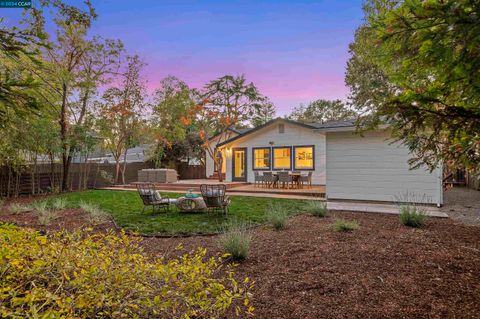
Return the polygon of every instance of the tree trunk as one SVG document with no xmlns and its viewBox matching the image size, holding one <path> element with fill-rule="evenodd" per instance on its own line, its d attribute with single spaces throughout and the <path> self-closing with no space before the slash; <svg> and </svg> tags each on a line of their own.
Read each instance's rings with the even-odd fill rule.
<svg viewBox="0 0 480 319">
<path fill-rule="evenodd" d="M 120 171 L 120 157 L 116 157 L 118 158 L 115 158 L 116 163 L 115 164 L 115 184 L 118 184 L 119 175 Z"/>
<path fill-rule="evenodd" d="M 217 170 L 218 178 L 219 182 L 223 182 L 223 175 L 222 171 L 223 163 L 223 156 L 218 156 L 217 159 L 218 163 L 217 164 Z"/>
<path fill-rule="evenodd" d="M 122 173 L 122 184 L 125 185 L 125 172 L 127 164 L 127 155 L 128 149 L 126 146 L 124 154 L 124 159 Z"/>
<path fill-rule="evenodd" d="M 60 133 L 62 148 L 62 176 L 61 191 L 66 191 L 68 187 L 68 177 L 71 159 L 69 155 L 69 150 L 67 136 L 67 87 L 66 83 L 62 83 L 62 98 L 61 113 L 61 117 L 59 122 L 60 126 Z"/>
</svg>

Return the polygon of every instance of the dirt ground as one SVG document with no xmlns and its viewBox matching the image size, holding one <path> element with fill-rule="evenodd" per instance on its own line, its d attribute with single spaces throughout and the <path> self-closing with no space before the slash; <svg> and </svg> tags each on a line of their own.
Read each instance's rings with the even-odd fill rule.
<svg viewBox="0 0 480 319">
<path fill-rule="evenodd" d="M 255 307 L 255 318 L 299 318 L 303 319 L 324 318 L 479 318 L 480 310 L 480 226 L 475 224 L 478 207 L 475 197 L 464 192 L 452 192 L 447 195 L 456 200 L 445 207 L 453 219 L 428 218 L 425 228 L 415 229 L 402 226 L 396 215 L 357 213 L 331 213 L 325 218 L 302 215 L 291 218 L 285 230 L 275 231 L 266 225 L 251 230 L 252 240 L 249 257 L 236 268 L 236 275 L 240 278 L 247 276 L 255 281 L 252 300 Z M 147 253 L 153 256 L 166 255 L 172 258 L 200 247 L 207 247 L 209 256 L 219 254 L 218 236 L 197 236 L 184 238 L 144 238 L 141 243 Z M 88 226 L 88 218 L 81 210 L 67 210 L 60 213 L 54 223 L 47 228 L 39 225 L 33 213 L 13 215 L 6 212 L 0 213 L 0 220 L 11 221 L 23 226 L 31 226 L 44 230 L 69 229 Z M 337 233 L 330 227 L 336 218 L 359 221 L 360 228 L 350 233 Z M 112 222 L 97 226 L 97 232 L 114 227 Z M 177 252 L 174 248 L 182 242 L 184 250 Z"/>
<path fill-rule="evenodd" d="M 446 213 L 454 220 L 470 225 L 480 225 L 480 191 L 470 189 L 461 187 L 457 187 L 444 192 L 444 200 L 445 204 L 442 210 Z"/>
</svg>

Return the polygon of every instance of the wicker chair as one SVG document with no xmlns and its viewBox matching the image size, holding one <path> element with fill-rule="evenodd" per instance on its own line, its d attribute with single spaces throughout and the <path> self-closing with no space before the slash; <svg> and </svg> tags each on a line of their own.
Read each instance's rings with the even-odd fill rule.
<svg viewBox="0 0 480 319">
<path fill-rule="evenodd" d="M 263 185 L 265 180 L 263 175 L 260 175 L 260 173 L 256 171 L 254 173 L 254 188 L 257 184 Z"/>
<path fill-rule="evenodd" d="M 278 182 L 281 183 L 282 183 L 282 187 L 285 188 L 285 183 L 288 189 L 289 185 L 290 184 L 291 184 L 293 188 L 293 180 L 292 176 L 289 175 L 289 172 L 285 171 L 281 171 L 279 172 L 278 173 Z"/>
<path fill-rule="evenodd" d="M 153 211 L 155 214 L 155 208 L 158 207 L 162 210 L 167 211 L 169 210 L 170 203 L 170 199 L 167 197 L 162 197 L 155 189 L 155 185 L 150 183 L 137 183 L 137 190 L 141 199 L 142 199 L 144 206 L 142 212 L 142 214 L 147 206 L 153 206 Z"/>
<path fill-rule="evenodd" d="M 312 187 L 312 177 L 313 173 L 311 171 L 307 174 L 309 175 L 301 175 L 300 178 L 299 182 L 303 185 L 304 185 L 304 183 L 308 184 L 311 189 Z"/>
<path fill-rule="evenodd" d="M 264 182 L 267 187 L 274 187 L 276 184 L 277 177 L 272 174 L 274 173 L 270 172 L 264 172 L 263 176 L 264 178 Z"/>
<path fill-rule="evenodd" d="M 206 205 L 208 210 L 211 211 L 220 210 L 226 215 L 228 211 L 228 207 L 231 203 L 230 199 L 226 195 L 226 189 L 225 185 L 221 184 L 215 184 L 211 185 L 207 184 L 201 184 L 200 189 L 201 193 Z"/>
</svg>

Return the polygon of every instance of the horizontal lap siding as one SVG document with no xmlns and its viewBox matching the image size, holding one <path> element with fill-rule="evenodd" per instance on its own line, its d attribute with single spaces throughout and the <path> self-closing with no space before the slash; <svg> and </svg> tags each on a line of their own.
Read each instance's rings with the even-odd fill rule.
<svg viewBox="0 0 480 319">
<path fill-rule="evenodd" d="M 247 153 L 247 174 L 248 182 L 254 182 L 254 172 L 252 168 L 252 148 L 261 147 L 272 147 L 268 142 L 274 142 L 273 147 L 287 146 L 315 145 L 315 169 L 312 176 L 312 183 L 318 185 L 325 185 L 326 180 L 325 167 L 326 156 L 325 153 L 325 134 L 317 133 L 311 129 L 285 123 L 285 129 L 284 133 L 279 133 L 278 123 L 260 130 L 234 142 L 227 147 L 236 148 L 240 148 L 244 147 L 248 148 Z M 232 158 L 230 153 L 227 158 L 227 170 L 226 177 L 227 181 L 232 181 L 232 176 L 231 172 L 232 168 Z M 292 155 L 292 171 L 293 169 L 293 157 Z M 302 171 L 304 175 L 309 171 Z M 292 152 L 293 155 L 293 147 Z"/>
<path fill-rule="evenodd" d="M 395 201 L 409 197 L 410 201 L 441 204 L 442 199 L 440 194 L 441 176 L 438 169 L 431 173 L 423 167 L 413 170 L 409 169 L 408 161 L 411 156 L 407 148 L 399 143 L 392 144 L 387 140 L 389 132 L 369 132 L 363 137 L 347 132 L 327 133 L 327 144 L 326 148 L 327 158 L 326 168 L 327 172 L 326 178 L 327 182 L 327 198 L 334 199 L 368 200 L 383 201 Z"/>
</svg>

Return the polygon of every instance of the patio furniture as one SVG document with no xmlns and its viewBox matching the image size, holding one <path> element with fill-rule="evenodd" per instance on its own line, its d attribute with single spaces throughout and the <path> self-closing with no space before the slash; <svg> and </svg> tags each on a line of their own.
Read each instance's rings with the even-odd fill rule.
<svg viewBox="0 0 480 319">
<path fill-rule="evenodd" d="M 263 175 L 260 175 L 260 173 L 256 171 L 254 173 L 254 188 L 257 184 L 257 182 L 261 185 L 263 185 L 265 180 Z"/>
<path fill-rule="evenodd" d="M 143 169 L 138 171 L 138 182 L 142 182 L 163 183 L 173 183 L 177 182 L 178 174 L 176 170 L 172 169 Z"/>
<path fill-rule="evenodd" d="M 212 211 L 217 210 L 221 210 L 226 215 L 228 211 L 228 207 L 231 203 L 230 199 L 226 195 L 226 186 L 222 184 L 201 184 L 200 188 L 202 196 L 208 210 Z"/>
<path fill-rule="evenodd" d="M 137 190 L 141 199 L 142 199 L 144 205 L 142 213 L 145 211 L 145 207 L 149 206 L 153 206 L 153 211 L 155 214 L 155 208 L 158 207 L 168 212 L 171 201 L 171 199 L 167 197 L 162 197 L 160 193 L 155 190 L 155 185 L 151 183 L 137 183 Z"/>
<path fill-rule="evenodd" d="M 313 173 L 312 172 L 308 172 L 308 175 L 301 175 L 299 181 L 303 188 L 303 184 L 306 183 L 308 184 L 311 189 L 312 187 L 312 177 Z"/>
<path fill-rule="evenodd" d="M 272 172 L 264 172 L 263 176 L 265 185 L 268 187 L 275 187 L 277 180 L 277 176 L 274 176 Z"/>
<path fill-rule="evenodd" d="M 176 204 L 177 208 L 182 212 L 201 212 L 206 211 L 207 207 L 203 198 L 202 197 L 190 198 L 185 197 L 181 197 L 177 199 Z"/>
<path fill-rule="evenodd" d="M 290 184 L 291 184 L 293 188 L 293 178 L 288 171 L 282 171 L 277 173 L 278 175 L 278 183 L 282 183 L 282 187 L 285 188 L 285 183 L 288 189 L 289 185 Z"/>
</svg>

